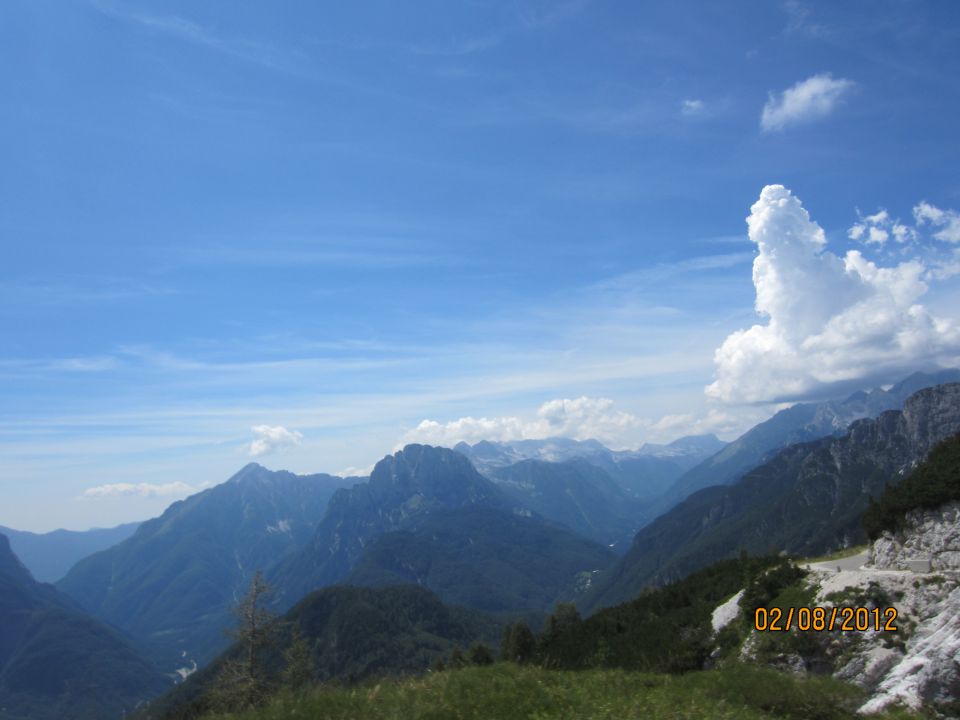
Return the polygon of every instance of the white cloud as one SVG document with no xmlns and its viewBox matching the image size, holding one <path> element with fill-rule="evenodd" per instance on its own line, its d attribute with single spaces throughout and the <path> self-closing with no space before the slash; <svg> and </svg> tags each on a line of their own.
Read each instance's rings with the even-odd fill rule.
<svg viewBox="0 0 960 720">
<path fill-rule="evenodd" d="M 960 213 L 953 210 L 943 210 L 925 202 L 921 202 L 914 208 L 913 213 L 918 227 L 929 225 L 939 229 L 933 233 L 933 237 L 939 240 L 952 243 L 960 243 Z"/>
<path fill-rule="evenodd" d="M 375 466 L 375 463 L 362 467 L 349 466 L 333 474 L 344 478 L 351 477 L 368 477 L 372 472 Z"/>
<path fill-rule="evenodd" d="M 703 100 L 697 99 L 684 99 L 681 105 L 681 114 L 685 117 L 695 117 L 702 116 L 706 111 L 706 106 Z"/>
<path fill-rule="evenodd" d="M 699 417 L 693 414 L 672 414 L 666 415 L 650 425 L 650 442 L 658 439 L 671 440 L 688 435 L 699 435 L 713 433 L 720 435 L 740 435 L 747 428 L 767 418 L 769 414 L 765 412 L 753 413 L 739 413 L 735 414 L 712 407 L 705 415 Z"/>
<path fill-rule="evenodd" d="M 771 93 L 767 102 L 764 106 L 761 117 L 761 128 L 765 131 L 780 131 L 788 125 L 816 120 L 825 117 L 831 113 L 843 95 L 854 87 L 854 82 L 844 79 L 835 79 L 828 73 L 813 76 L 792 86 L 778 96 Z"/>
<path fill-rule="evenodd" d="M 100 498 L 129 496 L 150 497 L 185 497 L 195 493 L 200 489 L 180 481 L 163 484 L 137 483 L 121 483 L 107 484 L 86 489 L 82 494 L 81 498 Z"/>
<path fill-rule="evenodd" d="M 625 432 L 637 427 L 642 423 L 638 418 L 630 414 L 613 408 L 613 401 L 605 398 L 592 398 L 582 396 L 576 399 L 557 399 L 544 403 L 538 410 L 538 424 L 547 429 L 547 435 L 570 437 L 577 439 L 595 438 L 601 440 L 613 440 L 623 436 Z"/>
<path fill-rule="evenodd" d="M 280 426 L 257 425 L 250 428 L 256 437 L 249 445 L 249 457 L 260 457 L 278 451 L 283 451 L 301 444 L 303 436 L 300 432 L 292 431 Z"/>
<path fill-rule="evenodd" d="M 768 321 L 731 334 L 715 353 L 716 379 L 706 390 L 709 397 L 727 402 L 765 402 L 801 398 L 829 388 L 832 384 L 883 376 L 891 377 L 920 365 L 953 365 L 960 361 L 960 330 L 953 320 L 934 317 L 917 300 L 929 290 L 925 281 L 931 278 L 924 263 L 915 259 L 890 267 L 880 267 L 857 251 L 850 251 L 842 258 L 826 250 L 824 233 L 789 190 L 779 185 L 765 186 L 748 219 L 749 234 L 760 250 L 753 267 L 757 311 Z M 890 223 L 887 213 L 878 213 L 872 219 Z"/>
<path fill-rule="evenodd" d="M 461 441 L 473 444 L 481 440 L 502 441 L 556 437 L 567 437 L 580 440 L 593 439 L 616 446 L 622 446 L 636 436 L 636 431 L 649 423 L 631 414 L 615 409 L 611 399 L 583 397 L 573 399 L 556 399 L 543 403 L 538 410 L 534 419 L 525 420 L 515 417 L 476 418 L 466 417 L 445 423 L 427 419 L 405 434 L 400 445 L 413 442 L 445 446 L 452 446 Z"/>
<path fill-rule="evenodd" d="M 919 235 L 916 228 L 908 226 L 897 220 L 892 219 L 888 211 L 880 208 L 875 214 L 866 216 L 859 215 L 859 222 L 853 225 L 848 231 L 848 237 L 855 241 L 862 241 L 868 245 L 884 246 L 892 234 L 897 243 L 901 244 L 918 239 Z"/>
<path fill-rule="evenodd" d="M 932 264 L 929 273 L 932 280 L 944 280 L 960 274 L 960 248 L 955 248 L 951 254 L 937 259 Z"/>
<path fill-rule="evenodd" d="M 889 237 L 889 233 L 885 230 L 877 227 L 871 227 L 866 242 L 869 244 L 874 244 L 881 245 L 885 244 Z"/>
</svg>

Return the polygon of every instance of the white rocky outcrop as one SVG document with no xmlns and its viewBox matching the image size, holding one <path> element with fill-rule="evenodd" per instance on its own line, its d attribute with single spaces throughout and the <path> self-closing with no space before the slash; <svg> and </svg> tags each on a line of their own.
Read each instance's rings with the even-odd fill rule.
<svg viewBox="0 0 960 720">
<path fill-rule="evenodd" d="M 907 514 L 904 529 L 893 532 L 885 532 L 871 546 L 871 564 L 878 568 L 902 570 L 910 569 L 910 561 L 929 560 L 930 571 L 960 572 L 960 503 L 955 502 L 947 504 L 936 510 L 916 510 Z"/>
<path fill-rule="evenodd" d="M 919 609 L 922 615 L 907 644 L 904 654 L 883 676 L 873 690 L 871 699 L 860 708 L 861 713 L 879 712 L 894 702 L 916 709 L 927 703 L 935 706 L 960 698 L 960 587 L 952 580 L 952 588 L 945 597 Z"/>
<path fill-rule="evenodd" d="M 740 590 L 728 600 L 713 610 L 711 622 L 714 633 L 718 632 L 725 627 L 737 617 L 740 611 L 739 604 L 740 600 L 744 594 L 744 590 Z"/>
<path fill-rule="evenodd" d="M 845 660 L 834 668 L 834 676 L 858 685 L 870 692 L 870 698 L 859 710 L 864 713 L 878 712 L 894 702 L 915 709 L 926 703 L 934 705 L 960 698 L 960 584 L 955 576 L 873 568 L 867 566 L 861 570 L 815 571 L 811 579 L 820 585 L 815 600 L 817 605 L 830 606 L 839 593 L 851 596 L 862 594 L 886 597 L 881 606 L 887 603 L 898 610 L 896 633 L 874 631 L 825 634 L 823 640 L 833 646 L 832 655 Z"/>
</svg>

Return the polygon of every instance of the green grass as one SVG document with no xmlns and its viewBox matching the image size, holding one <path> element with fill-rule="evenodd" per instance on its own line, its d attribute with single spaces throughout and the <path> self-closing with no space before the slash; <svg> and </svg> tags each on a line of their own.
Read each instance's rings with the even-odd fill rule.
<svg viewBox="0 0 960 720">
<path fill-rule="evenodd" d="M 673 720 L 755 720 L 781 718 L 793 720 L 853 720 L 855 708 L 863 701 L 861 690 L 826 677 L 802 679 L 773 671 L 744 665 L 677 676 L 647 674 L 620 670 L 555 671 L 501 663 L 486 667 L 473 667 L 427 675 L 421 678 L 373 683 L 346 688 L 317 688 L 301 694 L 283 693 L 265 708 L 235 715 L 207 716 L 243 720 L 286 720 L 292 718 L 322 718 L 326 720 L 447 720 L 453 718 L 460 720 L 545 720 L 549 719 L 590 720 L 668 719 Z M 899 711 L 874 717 L 886 719 L 922 717 Z"/>
</svg>

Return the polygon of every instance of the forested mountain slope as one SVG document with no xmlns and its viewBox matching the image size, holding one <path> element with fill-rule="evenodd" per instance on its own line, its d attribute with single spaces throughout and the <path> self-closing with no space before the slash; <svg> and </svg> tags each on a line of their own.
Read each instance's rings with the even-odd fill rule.
<svg viewBox="0 0 960 720">
<path fill-rule="evenodd" d="M 500 614 L 538 614 L 546 612 L 560 599 L 569 599 L 578 581 L 584 585 L 594 573 L 612 565 L 617 558 L 610 550 L 563 528 L 546 524 L 540 520 L 481 506 L 468 507 L 434 513 L 411 531 L 398 531 L 381 535 L 365 551 L 345 582 L 353 585 L 384 586 L 411 583 L 432 589 L 445 602 Z"/>
</svg>

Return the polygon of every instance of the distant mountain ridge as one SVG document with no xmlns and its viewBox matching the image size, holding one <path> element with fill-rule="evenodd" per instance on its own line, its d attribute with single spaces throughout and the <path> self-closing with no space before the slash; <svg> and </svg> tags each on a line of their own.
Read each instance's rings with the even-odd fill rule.
<svg viewBox="0 0 960 720">
<path fill-rule="evenodd" d="M 499 489 L 516 503 L 568 527 L 585 537 L 609 546 L 619 546 L 619 553 L 624 551 L 633 535 L 642 523 L 646 510 L 646 504 L 632 495 L 606 471 L 582 458 L 575 458 L 561 462 L 548 462 L 537 460 L 525 460 L 503 467 L 491 469 L 489 476 Z"/>
<path fill-rule="evenodd" d="M 143 523 L 134 535 L 118 545 L 80 561 L 57 586 L 93 614 L 117 625 L 150 647 L 166 669 L 208 661 L 227 644 L 222 629 L 230 624 L 230 607 L 244 592 L 254 572 L 296 552 L 308 542 L 333 493 L 348 480 L 324 474 L 300 476 L 284 471 L 272 472 L 252 462 L 224 483 L 172 504 L 160 517 Z"/>
<path fill-rule="evenodd" d="M 856 392 L 843 400 L 817 403 L 799 403 L 783 410 L 749 430 L 717 453 L 706 459 L 679 477 L 658 505 L 658 510 L 662 512 L 696 491 L 708 486 L 730 484 L 787 446 L 828 436 L 838 436 L 844 434 L 851 423 L 859 419 L 876 417 L 883 412 L 902 408 L 907 398 L 921 389 L 947 383 L 960 382 L 960 369 L 948 369 L 933 373 L 914 373 L 886 390 L 879 388 L 869 391 Z"/>
<path fill-rule="evenodd" d="M 106 717 L 118 717 L 172 685 L 129 642 L 113 629 L 80 611 L 71 600 L 50 586 L 36 582 L 12 551 L 7 536 L 0 534 L 0 702 L 0 717 L 37 720 L 94 720 Z"/>
<path fill-rule="evenodd" d="M 455 450 L 467 456 L 483 475 L 496 479 L 500 468 L 529 460 L 557 463 L 580 459 L 605 471 L 629 493 L 638 499 L 648 501 L 660 497 L 683 473 L 722 449 L 727 445 L 713 435 L 686 436 L 665 445 L 645 444 L 639 450 L 612 451 L 597 440 L 577 440 L 559 437 L 543 439 L 501 442 L 481 441 L 473 445 L 461 442 L 454 446 Z"/>
<path fill-rule="evenodd" d="M 646 585 L 670 582 L 719 559 L 732 556 L 742 549 L 758 555 L 775 549 L 808 556 L 866 541 L 860 520 L 872 497 L 878 497 L 888 483 L 896 483 L 939 442 L 960 431 L 960 382 L 919 390 L 906 401 L 903 409 L 884 412 L 877 419 L 862 419 L 852 424 L 847 435 L 792 445 L 732 485 L 710 487 L 700 490 L 639 531 L 631 548 L 615 567 L 600 577 L 583 604 L 589 609 L 613 605 L 637 595 Z"/>
<path fill-rule="evenodd" d="M 578 440 L 562 437 L 508 441 L 493 441 L 483 440 L 471 445 L 465 442 L 458 442 L 453 449 L 467 456 L 482 471 L 515 463 L 524 460 L 538 460 L 550 462 L 562 462 L 577 458 L 608 458 L 614 461 L 639 457 L 694 458 L 708 457 L 727 445 L 712 434 L 682 437 L 667 444 L 644 443 L 638 450 L 611 450 L 596 439 Z M 599 462 L 607 463 L 606 459 Z"/>
<path fill-rule="evenodd" d="M 33 533 L 0 526 L 0 532 L 8 537 L 12 550 L 38 581 L 51 583 L 60 580 L 79 560 L 121 542 L 134 534 L 140 523 L 134 522 L 107 529 L 93 529 L 86 531 L 55 530 L 47 533 Z"/>
</svg>

